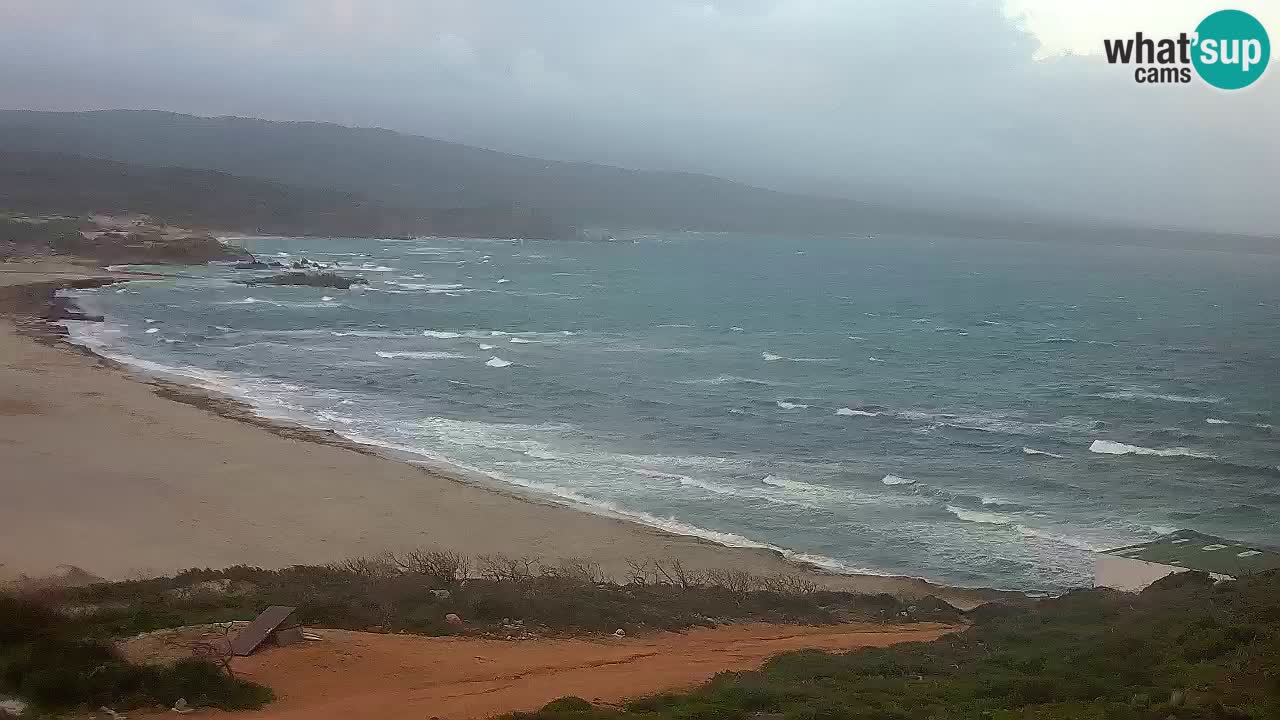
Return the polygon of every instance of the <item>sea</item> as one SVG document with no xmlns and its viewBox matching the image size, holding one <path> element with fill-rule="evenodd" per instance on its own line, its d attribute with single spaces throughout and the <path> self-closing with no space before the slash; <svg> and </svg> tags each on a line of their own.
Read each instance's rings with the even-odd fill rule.
<svg viewBox="0 0 1280 720">
<path fill-rule="evenodd" d="M 1223 251 L 907 236 L 808 238 L 672 232 L 617 242 L 463 239 L 236 238 L 264 260 L 323 262 L 369 283 L 350 289 L 250 286 L 237 282 L 269 273 L 222 266 L 148 268 L 174 275 L 74 293 L 85 309 L 106 315 L 105 323 L 70 323 L 73 340 L 146 372 L 170 376 L 243 399 L 263 415 L 303 423 L 572 507 L 733 546 L 768 548 L 836 572 L 908 575 L 959 586 L 1054 592 L 1092 584 L 1092 551 L 1141 542 L 1182 527 L 1269 546 L 1280 539 L 1280 256 Z"/>
</svg>

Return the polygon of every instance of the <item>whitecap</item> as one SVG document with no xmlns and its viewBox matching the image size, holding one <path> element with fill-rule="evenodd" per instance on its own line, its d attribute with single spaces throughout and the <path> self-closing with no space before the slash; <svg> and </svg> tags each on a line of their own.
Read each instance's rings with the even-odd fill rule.
<svg viewBox="0 0 1280 720">
<path fill-rule="evenodd" d="M 461 337 L 461 333 L 446 331 L 425 330 L 421 332 L 423 336 L 439 339 L 449 339 Z"/>
<path fill-rule="evenodd" d="M 1197 396 L 1159 393 L 1140 390 L 1127 389 L 1122 391 L 1116 391 L 1097 394 L 1095 397 L 1120 400 L 1147 400 L 1194 404 L 1215 404 L 1220 402 L 1224 399 L 1216 396 Z"/>
<path fill-rule="evenodd" d="M 1235 424 L 1230 421 L 1222 419 L 1214 418 L 1208 418 L 1204 421 L 1209 424 L 1222 425 L 1231 424 Z"/>
<path fill-rule="evenodd" d="M 883 360 L 873 356 L 872 356 L 867 359 L 872 362 L 876 362 L 880 363 L 884 362 Z"/>
<path fill-rule="evenodd" d="M 882 484 L 887 486 L 910 485 L 915 483 L 916 481 L 912 479 L 906 478 L 891 474 L 887 474 L 881 480 Z"/>
<path fill-rule="evenodd" d="M 150 328 L 145 331 L 145 334 L 151 334 L 158 333 L 160 329 L 156 328 Z"/>
<path fill-rule="evenodd" d="M 1023 446 L 1021 449 L 1024 454 L 1030 456 L 1042 456 L 1060 459 L 1062 459 L 1066 456 Z"/>
<path fill-rule="evenodd" d="M 835 414 L 839 416 L 854 416 L 877 417 L 881 413 L 859 410 L 847 407 L 843 407 L 836 410 Z"/>
<path fill-rule="evenodd" d="M 766 352 L 762 352 L 762 358 L 766 361 L 770 361 L 770 362 L 784 359 L 782 356 Z"/>
<path fill-rule="evenodd" d="M 776 404 L 779 408 L 788 410 L 799 409 L 808 409 L 810 406 L 806 404 L 794 403 L 786 401 L 777 401 Z"/>
<path fill-rule="evenodd" d="M 529 344 L 537 342 L 535 341 L 519 337 L 513 337 L 508 341 L 513 344 Z"/>
<path fill-rule="evenodd" d="M 493 345 L 482 343 L 478 345 L 479 349 L 484 350 L 491 350 L 495 347 Z"/>
<path fill-rule="evenodd" d="M 507 279 L 505 278 L 501 278 L 496 281 L 497 284 L 505 284 L 511 282 Z"/>
<path fill-rule="evenodd" d="M 1187 457 L 1205 459 L 1213 459 L 1212 455 L 1196 451 L 1183 447 L 1156 449 L 1132 445 L 1106 440 L 1094 440 L 1088 449 L 1092 452 L 1101 454 L 1122 455 L 1139 455 L 1169 457 Z"/>
<path fill-rule="evenodd" d="M 415 351 L 375 351 L 375 355 L 382 358 L 391 359 L 422 359 L 426 360 L 449 359 L 466 359 L 468 356 L 462 354 L 447 352 Z"/>
<path fill-rule="evenodd" d="M 144 318 L 144 322 L 147 324 L 153 324 L 158 322 L 157 320 L 150 318 Z"/>
<path fill-rule="evenodd" d="M 772 386 L 778 384 L 770 381 L 741 376 L 731 375 L 720 375 L 710 378 L 702 378 L 676 381 L 680 384 L 699 385 L 716 385 L 737 384 L 767 386 Z"/>
<path fill-rule="evenodd" d="M 1014 519 L 1006 515 L 996 513 L 970 510 L 949 505 L 945 509 L 959 519 L 964 521 L 984 524 L 1003 525 L 1013 524 Z"/>
<path fill-rule="evenodd" d="M 485 364 L 486 366 L 496 368 L 504 368 L 513 364 L 509 361 L 504 360 L 496 356 L 492 356 Z"/>
<path fill-rule="evenodd" d="M 322 296 L 321 301 L 324 302 L 330 302 L 334 300 L 334 298 L 326 295 L 327 296 Z"/>
</svg>

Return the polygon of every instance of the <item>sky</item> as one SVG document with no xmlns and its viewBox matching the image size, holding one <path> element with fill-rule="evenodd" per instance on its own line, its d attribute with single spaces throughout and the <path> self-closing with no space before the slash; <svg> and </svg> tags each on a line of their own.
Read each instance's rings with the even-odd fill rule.
<svg viewBox="0 0 1280 720">
<path fill-rule="evenodd" d="M 1201 84 L 1138 85 L 1130 68 L 1107 65 L 1101 58 L 1103 37 L 1189 33 L 1205 15 L 1228 6 L 1194 0 L 516 0 L 6 0 L 0 6 L 0 107 L 61 110 L 139 108 L 376 126 L 528 155 L 639 168 L 703 172 L 777 189 L 838 195 L 902 206 L 1041 214 L 1147 225 L 1280 234 L 1280 137 L 1280 69 L 1274 66 L 1249 89 L 1224 93 Z M 1280 43 L 1280 3 L 1251 0 L 1230 5 L 1254 13 Z"/>
</svg>

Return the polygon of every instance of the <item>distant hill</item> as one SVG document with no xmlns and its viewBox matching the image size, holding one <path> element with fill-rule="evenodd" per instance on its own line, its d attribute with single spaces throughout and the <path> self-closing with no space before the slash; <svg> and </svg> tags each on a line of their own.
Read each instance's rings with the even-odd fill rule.
<svg viewBox="0 0 1280 720">
<path fill-rule="evenodd" d="M 0 208 L 41 214 L 145 213 L 174 224 L 263 233 L 303 235 L 326 234 L 361 236 L 393 236 L 412 234 L 519 237 L 563 237 L 568 231 L 533 211 L 499 207 L 426 210 L 411 210 L 378 204 L 353 193 L 241 177 L 217 171 L 145 166 L 59 153 L 0 151 Z"/>
<path fill-rule="evenodd" d="M 386 227 L 388 235 L 426 220 L 436 234 L 489 234 L 502 236 L 567 237 L 582 228 L 736 231 L 754 233 L 851 235 L 902 233 L 956 237 L 1001 237 L 1032 241 L 1169 246 L 1280 252 L 1274 238 L 1063 223 L 1034 218 L 939 212 L 905 196 L 897 208 L 845 199 L 770 191 L 707 175 L 633 170 L 597 164 L 560 162 L 515 155 L 385 130 L 309 122 L 280 122 L 234 117 L 205 118 L 158 111 L 115 110 L 72 113 L 0 110 L 0 151 L 54 153 L 107 159 L 156 168 L 183 168 L 228 173 L 242 180 L 220 213 L 247 202 L 251 181 L 268 199 L 251 216 L 272 227 L 305 227 L 317 232 L 358 234 L 348 228 Z"/>
<path fill-rule="evenodd" d="M 941 218 L 844 200 L 774 192 L 704 175 L 630 170 L 603 165 L 558 162 L 514 155 L 390 131 L 308 122 L 277 122 L 235 117 L 203 118 L 156 111 L 102 111 L 79 113 L 0 111 L 0 150 L 42 151 L 99 157 L 143 165 L 208 169 L 294 185 L 343 191 L 395 206 L 418 208 L 536 207 L 563 222 L 579 225 L 672 229 L 815 232 L 859 232 L 940 227 Z"/>
</svg>

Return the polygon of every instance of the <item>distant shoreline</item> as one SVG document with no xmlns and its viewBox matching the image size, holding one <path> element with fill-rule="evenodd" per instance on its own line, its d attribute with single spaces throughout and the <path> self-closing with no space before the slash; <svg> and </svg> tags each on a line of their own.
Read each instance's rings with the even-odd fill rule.
<svg viewBox="0 0 1280 720">
<path fill-rule="evenodd" d="M 20 397 L 12 400 L 26 415 L 0 414 L 0 429 L 13 425 L 14 445 L 0 445 L 0 465 L 25 468 L 46 481 L 30 485 L 15 477 L 4 491 L 20 501 L 0 513 L 0 549 L 0 576 L 53 574 L 66 565 L 109 579 L 177 571 L 189 567 L 247 563 L 267 567 L 336 561 L 349 556 L 420 546 L 450 547 L 469 553 L 498 553 L 544 557 L 589 556 L 615 577 L 625 577 L 627 559 L 679 557 L 691 567 L 730 567 L 762 574 L 800 574 L 828 588 L 916 596 L 935 594 L 962 608 L 1021 593 L 939 586 L 920 579 L 893 576 L 837 575 L 787 560 L 769 549 L 732 547 L 578 509 L 386 449 L 352 441 L 335 433 L 262 417 L 241 401 L 183 383 L 137 376 L 137 370 L 45 333 L 31 319 L 30 292 L 53 294 L 73 281 L 126 282 L 131 276 L 57 264 L 14 272 L 15 264 L 0 264 L 0 300 L 21 294 L 27 306 L 0 305 L 0 376 Z M 84 489 L 83 466 L 104 465 L 101 475 L 122 477 L 121 485 L 91 491 L 101 502 L 84 504 L 60 502 Z M 61 524 L 97 526 L 97 531 L 43 543 L 41 535 Z M 43 411 L 46 404 L 67 406 L 73 417 Z M 15 314 L 28 317 L 21 330 L 14 324 Z M 22 377 L 35 369 L 38 381 Z"/>
</svg>

